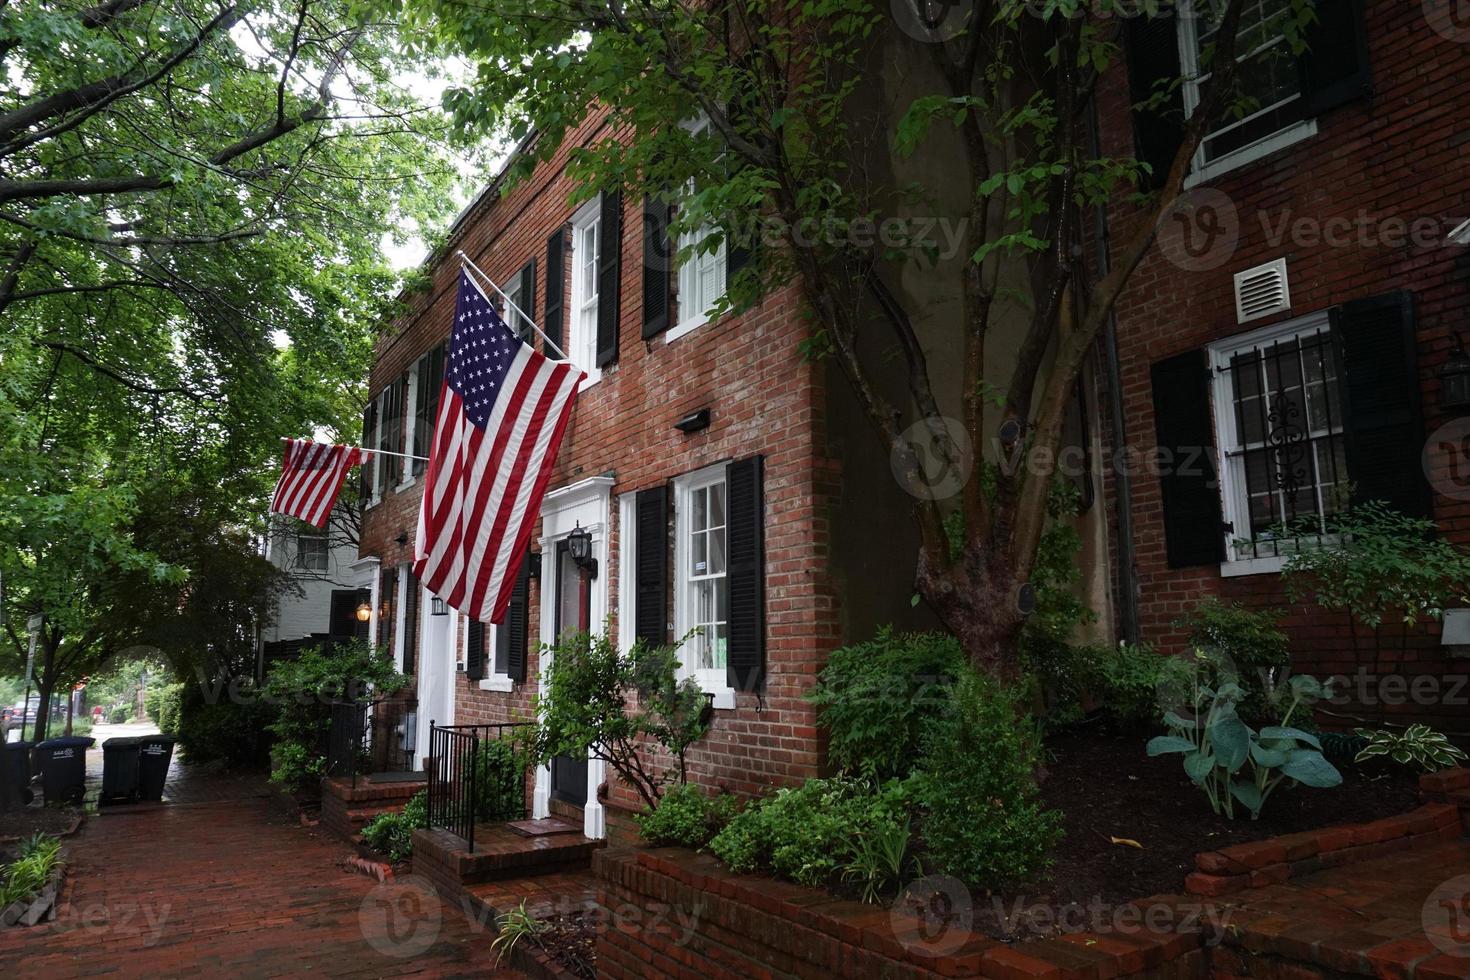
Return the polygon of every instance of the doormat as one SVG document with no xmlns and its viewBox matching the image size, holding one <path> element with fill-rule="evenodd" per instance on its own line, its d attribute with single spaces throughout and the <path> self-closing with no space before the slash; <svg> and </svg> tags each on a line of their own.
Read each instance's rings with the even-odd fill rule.
<svg viewBox="0 0 1470 980">
<path fill-rule="evenodd" d="M 572 824 L 558 818 L 546 818 L 509 822 L 506 826 L 514 832 L 522 836 L 535 837 L 566 833 L 580 833 L 581 829 Z"/>
</svg>

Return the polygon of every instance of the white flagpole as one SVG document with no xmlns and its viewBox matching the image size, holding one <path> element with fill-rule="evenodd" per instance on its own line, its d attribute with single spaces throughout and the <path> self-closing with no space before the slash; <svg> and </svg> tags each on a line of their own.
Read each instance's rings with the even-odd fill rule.
<svg viewBox="0 0 1470 980">
<path fill-rule="evenodd" d="M 351 448 L 357 448 L 359 452 L 398 457 L 420 461 L 429 461 L 428 457 L 363 447 L 348 447 Z M 283 442 L 288 442 L 295 441 L 288 437 L 281 437 Z"/>
<path fill-rule="evenodd" d="M 467 268 L 473 271 L 501 297 L 512 310 L 527 322 L 549 347 L 553 349 L 562 360 L 569 360 L 565 351 L 544 332 L 490 277 L 473 262 L 463 250 L 458 250 L 456 254 Z"/>
</svg>

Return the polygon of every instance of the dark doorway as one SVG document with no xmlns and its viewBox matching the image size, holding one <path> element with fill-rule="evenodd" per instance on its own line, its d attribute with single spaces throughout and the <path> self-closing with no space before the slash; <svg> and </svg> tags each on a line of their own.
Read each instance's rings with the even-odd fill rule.
<svg viewBox="0 0 1470 980">
<path fill-rule="evenodd" d="M 371 602 L 371 592 L 367 590 L 333 590 L 331 598 L 328 635 L 334 639 L 349 639 L 355 637 L 366 638 L 368 624 L 357 620 L 357 611 L 360 606 Z"/>
<path fill-rule="evenodd" d="M 567 545 L 564 541 L 557 544 L 553 574 L 554 588 L 555 632 L 558 637 L 584 627 L 588 618 L 590 599 L 590 581 L 573 562 Z M 560 756 L 553 758 L 551 766 L 551 794 L 553 799 L 578 806 L 584 806 L 587 798 L 587 760 L 584 752 L 580 757 Z"/>
</svg>

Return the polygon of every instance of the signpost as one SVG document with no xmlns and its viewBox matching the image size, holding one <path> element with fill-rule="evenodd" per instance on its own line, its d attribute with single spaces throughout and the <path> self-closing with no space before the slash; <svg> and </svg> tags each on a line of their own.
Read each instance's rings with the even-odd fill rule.
<svg viewBox="0 0 1470 980">
<path fill-rule="evenodd" d="M 29 645 L 25 673 L 25 693 L 21 708 L 21 727 L 20 742 L 25 740 L 26 717 L 29 710 L 29 701 L 31 688 L 33 680 L 36 649 L 41 629 L 44 624 L 44 614 L 35 614 L 28 618 L 27 627 L 29 634 Z M 39 720 L 39 709 L 37 713 Z"/>
</svg>

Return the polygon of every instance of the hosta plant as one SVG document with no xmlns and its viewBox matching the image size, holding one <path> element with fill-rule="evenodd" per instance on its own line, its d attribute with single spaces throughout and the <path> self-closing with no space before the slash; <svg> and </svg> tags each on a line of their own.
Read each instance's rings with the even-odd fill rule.
<svg viewBox="0 0 1470 980">
<path fill-rule="evenodd" d="M 1171 732 L 1148 741 L 1148 755 L 1182 754 L 1184 768 L 1193 783 L 1207 794 L 1215 814 L 1235 818 L 1237 803 L 1256 820 L 1272 792 L 1287 781 L 1319 788 L 1335 787 L 1343 781 L 1340 772 L 1322 755 L 1320 742 L 1314 735 L 1288 725 L 1297 708 L 1325 696 L 1326 691 L 1314 678 L 1301 675 L 1292 678 L 1288 686 L 1289 702 L 1278 725 L 1253 729 L 1240 718 L 1236 707 L 1246 694 L 1240 686 L 1227 680 L 1216 688 L 1197 680 L 1190 692 L 1190 702 L 1165 713 L 1163 721 Z"/>
<path fill-rule="evenodd" d="M 1368 744 L 1357 754 L 1355 761 L 1360 763 L 1375 758 L 1388 758 L 1400 764 L 1429 772 L 1456 766 L 1466 758 L 1466 753 L 1448 740 L 1447 736 L 1424 725 L 1415 723 L 1401 733 L 1384 730 L 1355 729 L 1355 734 L 1366 739 Z"/>
</svg>

